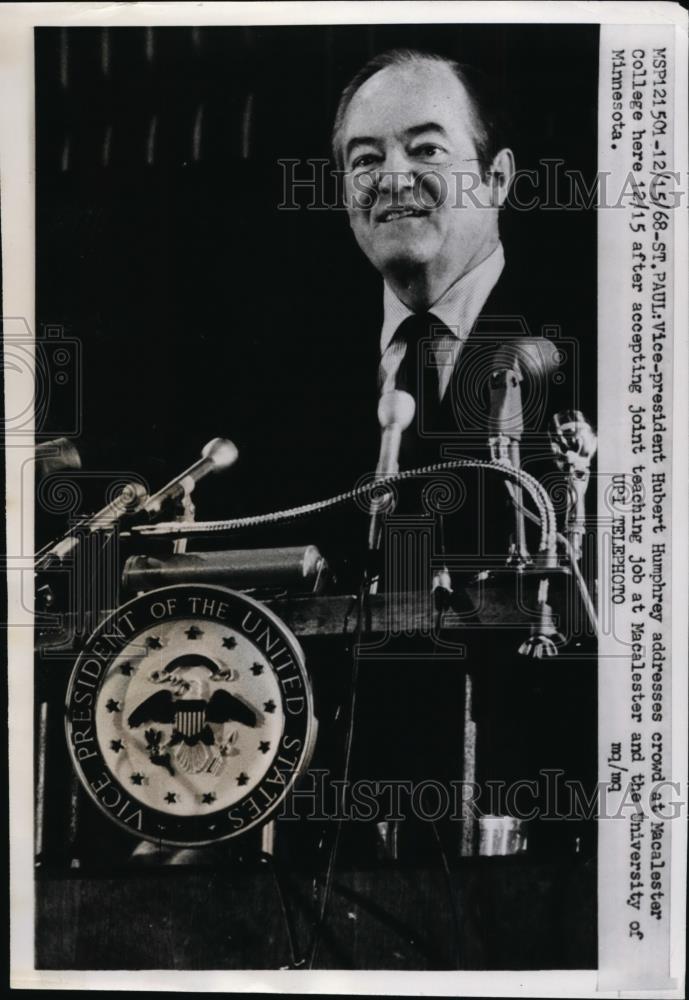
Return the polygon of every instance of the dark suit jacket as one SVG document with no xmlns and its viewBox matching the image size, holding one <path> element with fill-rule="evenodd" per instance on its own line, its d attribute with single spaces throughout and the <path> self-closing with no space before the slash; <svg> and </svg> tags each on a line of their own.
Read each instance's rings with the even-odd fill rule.
<svg viewBox="0 0 689 1000">
<path fill-rule="evenodd" d="M 258 325 L 241 340 L 223 405 L 233 411 L 225 420 L 240 449 L 239 463 L 222 479 L 210 480 L 199 488 L 199 516 L 225 517 L 279 509 L 320 499 L 347 490 L 375 471 L 381 434 L 377 423 L 379 346 L 382 311 L 380 304 L 362 317 L 357 294 L 346 294 L 325 315 L 300 299 L 296 307 L 284 298 L 279 303 L 279 316 L 269 316 L 269 328 L 278 335 L 269 339 Z M 548 420 L 556 410 L 577 405 L 576 345 L 571 329 L 554 330 L 563 308 L 554 308 L 547 290 L 531 287 L 512 277 L 508 264 L 463 347 L 443 402 L 441 422 L 425 440 L 413 464 L 428 464 L 449 457 L 488 458 L 488 377 L 496 351 L 503 343 L 541 336 L 546 325 L 546 343 L 558 344 L 563 358 L 555 371 L 537 363 L 525 372 L 522 384 L 525 424 L 522 446 L 523 466 L 539 475 L 555 475 L 546 433 Z M 503 484 L 494 476 L 470 472 L 458 475 L 461 504 L 445 519 L 448 551 L 505 558 L 512 521 Z M 351 504 L 337 511 L 245 537 L 246 544 L 318 542 L 343 579 L 348 579 L 361 561 L 367 530 L 366 514 Z M 431 512 L 419 497 L 428 480 L 403 490 L 397 512 Z"/>
</svg>

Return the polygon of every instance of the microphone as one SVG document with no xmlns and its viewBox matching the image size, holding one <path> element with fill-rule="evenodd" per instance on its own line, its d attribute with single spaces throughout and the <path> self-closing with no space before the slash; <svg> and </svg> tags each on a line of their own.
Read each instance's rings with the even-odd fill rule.
<svg viewBox="0 0 689 1000">
<path fill-rule="evenodd" d="M 490 407 L 488 424 L 489 434 L 488 442 L 490 455 L 493 460 L 506 462 L 519 467 L 518 444 L 523 434 L 523 420 L 520 382 L 524 379 L 515 348 L 503 346 L 496 354 L 489 380 Z"/>
<path fill-rule="evenodd" d="M 500 346 L 493 357 L 489 380 L 490 400 L 489 429 L 489 446 L 493 460 L 509 461 L 509 443 L 521 440 L 524 428 L 522 405 L 522 381 L 527 385 L 527 399 L 537 395 L 564 362 L 564 355 L 558 343 L 545 337 L 524 336 L 512 338 Z"/>
<path fill-rule="evenodd" d="M 76 524 L 70 532 L 39 557 L 36 563 L 36 570 L 41 570 L 54 563 L 62 563 L 78 545 L 81 534 L 75 534 L 76 531 L 93 533 L 110 529 L 126 514 L 133 514 L 139 511 L 147 495 L 145 488 L 138 481 L 126 484 L 113 500 L 108 503 L 99 511 Z"/>
<path fill-rule="evenodd" d="M 147 500 L 142 509 L 144 513 L 150 515 L 159 513 L 165 502 L 187 496 L 192 492 L 195 486 L 203 477 L 212 472 L 219 472 L 232 466 L 238 457 L 238 451 L 235 445 L 227 439 L 219 438 L 214 438 L 204 446 L 200 458 L 182 473 L 170 481 Z"/>
<path fill-rule="evenodd" d="M 35 457 L 37 468 L 37 476 L 42 479 L 54 473 L 69 470 L 81 470 L 81 459 L 79 453 L 73 444 L 65 436 L 50 441 L 37 443 L 35 447 Z"/>
<path fill-rule="evenodd" d="M 378 419 L 382 430 L 380 452 L 376 472 L 377 476 L 392 475 L 399 471 L 399 456 L 402 434 L 409 426 L 414 418 L 416 407 L 415 400 L 408 392 L 397 389 L 385 393 L 381 396 L 378 407 Z"/>
<path fill-rule="evenodd" d="M 585 496 L 589 481 L 591 461 L 597 449 L 597 438 L 590 424 L 579 410 L 559 412 L 553 416 L 549 435 L 552 450 L 557 468 L 567 474 L 568 497 L 565 524 L 566 536 L 572 548 L 574 558 L 579 562 L 582 552 L 582 543 L 585 532 Z"/>
<path fill-rule="evenodd" d="M 382 430 L 380 449 L 376 472 L 376 478 L 396 474 L 399 470 L 399 457 L 402 435 L 414 418 L 416 407 L 415 399 L 405 391 L 397 389 L 385 393 L 381 396 L 378 407 L 378 419 Z M 380 515 L 384 506 L 389 500 L 390 494 L 385 492 L 382 496 L 371 498 L 371 515 L 369 524 L 368 545 L 369 552 L 376 552 L 380 549 L 381 533 Z M 377 589 L 377 579 L 372 579 L 369 589 L 370 593 L 375 593 Z"/>
</svg>

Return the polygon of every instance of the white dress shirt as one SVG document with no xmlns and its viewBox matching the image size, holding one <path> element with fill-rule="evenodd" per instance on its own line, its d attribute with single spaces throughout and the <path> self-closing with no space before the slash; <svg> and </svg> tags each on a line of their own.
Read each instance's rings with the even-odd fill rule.
<svg viewBox="0 0 689 1000">
<path fill-rule="evenodd" d="M 487 299 L 498 280 L 504 267 L 504 255 L 502 244 L 498 243 L 494 251 L 479 264 L 460 278 L 427 310 L 447 327 L 447 332 L 433 341 L 434 360 L 438 367 L 440 397 L 443 398 L 464 342 L 472 329 Z M 406 351 L 406 344 L 401 340 L 394 340 L 394 335 L 403 321 L 413 314 L 398 298 L 386 283 L 384 287 L 384 317 L 380 340 L 381 360 L 380 371 L 381 393 L 395 388 L 395 377 Z"/>
</svg>

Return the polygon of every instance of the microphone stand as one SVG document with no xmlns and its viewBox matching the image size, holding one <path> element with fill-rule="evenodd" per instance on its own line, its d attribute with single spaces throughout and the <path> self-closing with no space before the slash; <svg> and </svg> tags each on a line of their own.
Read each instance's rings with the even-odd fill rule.
<svg viewBox="0 0 689 1000">
<path fill-rule="evenodd" d="M 522 404 L 520 383 L 523 378 L 516 358 L 511 367 L 495 369 L 490 376 L 489 386 L 491 406 L 489 421 L 489 452 L 492 460 L 509 465 L 518 471 L 521 467 L 520 442 L 523 430 Z M 523 494 L 521 485 L 514 483 L 508 486 L 513 503 L 515 523 L 514 540 L 510 547 L 506 565 L 521 569 L 532 564 L 526 542 L 525 523 L 523 513 Z"/>
<path fill-rule="evenodd" d="M 63 564 L 76 548 L 82 536 L 110 530 L 121 520 L 140 511 L 149 497 L 145 489 L 138 481 L 126 484 L 117 496 L 96 513 L 83 518 L 75 524 L 56 542 L 50 544 L 35 555 L 35 571 L 39 572 Z"/>
<path fill-rule="evenodd" d="M 177 516 L 173 519 L 178 523 L 186 523 L 195 521 L 195 506 L 193 502 L 192 495 L 193 485 L 191 489 L 185 488 L 183 495 L 176 502 L 178 510 Z M 180 536 L 174 539 L 172 548 L 173 554 L 184 554 L 187 550 L 188 536 Z"/>
<path fill-rule="evenodd" d="M 565 411 L 555 415 L 552 420 L 550 434 L 551 446 L 557 467 L 568 475 L 568 500 L 565 536 L 558 533 L 557 539 L 564 545 L 586 613 L 595 633 L 599 632 L 595 609 L 579 566 L 585 529 L 584 495 L 588 484 L 590 463 L 597 446 L 596 436 L 583 414 L 578 411 Z M 539 618 L 530 635 L 521 646 L 519 652 L 526 656 L 539 657 L 557 655 L 557 648 L 564 640 L 555 628 L 552 609 L 548 601 L 549 579 L 545 575 L 539 583 Z"/>
<path fill-rule="evenodd" d="M 376 476 L 393 475 L 399 471 L 399 457 L 402 435 L 414 419 L 416 408 L 415 400 L 410 394 L 402 390 L 393 390 L 381 396 L 378 408 L 378 417 L 381 428 L 381 444 Z M 372 498 L 369 526 L 367 564 L 359 596 L 359 638 L 363 636 L 364 626 L 368 629 L 370 621 L 370 597 L 378 592 L 383 531 L 382 514 L 385 508 L 392 500 L 392 493 L 388 490 L 381 496 Z M 398 826 L 395 821 L 383 821 L 377 824 L 378 833 L 394 858 L 397 854 L 397 838 Z"/>
<path fill-rule="evenodd" d="M 379 458 L 376 470 L 376 478 L 392 475 L 399 471 L 399 454 L 403 432 L 408 428 L 414 418 L 416 406 L 413 396 L 402 390 L 393 390 L 381 396 L 378 408 L 378 417 L 382 432 Z M 392 493 L 388 490 L 381 496 L 372 498 L 371 503 L 368 538 L 368 556 L 364 582 L 367 597 L 377 593 L 380 579 L 380 568 L 379 564 L 382 538 L 382 513 L 392 500 Z"/>
<path fill-rule="evenodd" d="M 377 593 L 380 580 L 380 559 L 383 533 L 382 513 L 392 498 L 391 491 L 385 490 L 382 495 L 371 499 L 366 562 L 356 601 L 357 617 L 352 650 L 348 723 L 345 741 L 342 774 L 343 788 L 347 788 L 351 763 L 358 684 L 359 659 L 358 648 L 366 631 L 370 628 L 370 597 Z M 376 478 L 399 472 L 399 455 L 402 433 L 410 424 L 415 412 L 415 402 L 409 394 L 398 389 L 382 395 L 377 410 L 382 432 L 379 458 L 376 470 Z M 340 815 L 337 820 L 329 856 L 321 905 L 312 940 L 308 950 L 307 969 L 313 969 L 317 962 L 332 891 L 336 859 L 341 836 L 343 820 Z M 383 821 L 382 825 L 389 839 L 393 823 Z M 381 824 L 377 824 L 377 829 L 381 831 Z"/>
<path fill-rule="evenodd" d="M 565 527 L 565 532 L 573 557 L 573 561 L 580 562 L 582 554 L 582 544 L 586 529 L 585 518 L 585 496 L 589 483 L 591 462 L 597 450 L 597 439 L 595 433 L 583 414 L 578 410 L 560 412 L 554 415 L 551 422 L 550 437 L 551 447 L 556 465 L 559 471 L 567 475 L 568 500 Z"/>
<path fill-rule="evenodd" d="M 508 354 L 508 363 L 492 372 L 489 383 L 491 406 L 489 421 L 490 434 L 489 443 L 491 458 L 517 470 L 521 468 L 520 443 L 523 430 L 523 416 L 521 390 L 522 372 L 517 358 Z M 527 657 L 538 658 L 555 656 L 564 640 L 555 627 L 552 608 L 549 602 L 549 576 L 545 574 L 540 577 L 537 598 L 537 620 L 532 627 L 529 635 L 519 648 L 519 653 Z M 508 485 L 514 508 L 515 524 L 514 542 L 510 547 L 507 565 L 522 571 L 534 565 L 527 548 L 522 486 L 518 482 Z"/>
</svg>

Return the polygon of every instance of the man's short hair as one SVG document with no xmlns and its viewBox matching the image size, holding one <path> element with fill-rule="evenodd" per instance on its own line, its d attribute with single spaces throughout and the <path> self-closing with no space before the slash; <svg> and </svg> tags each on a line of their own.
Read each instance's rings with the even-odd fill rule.
<svg viewBox="0 0 689 1000">
<path fill-rule="evenodd" d="M 476 149 L 483 171 L 487 172 L 496 154 L 500 150 L 497 108 L 491 94 L 488 79 L 474 68 L 437 53 L 407 48 L 396 48 L 377 55 L 367 62 L 355 75 L 342 92 L 335 116 L 332 134 L 332 148 L 337 168 L 341 170 L 344 166 L 340 138 L 347 112 L 353 98 L 363 84 L 381 70 L 391 67 L 430 62 L 444 64 L 449 68 L 464 88 L 470 104 Z"/>
</svg>

